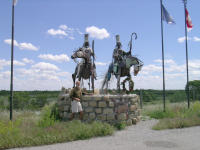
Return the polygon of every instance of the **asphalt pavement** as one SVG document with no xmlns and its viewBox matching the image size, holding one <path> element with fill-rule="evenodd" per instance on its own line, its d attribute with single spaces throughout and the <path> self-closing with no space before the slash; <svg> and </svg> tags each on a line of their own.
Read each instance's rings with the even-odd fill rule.
<svg viewBox="0 0 200 150">
<path fill-rule="evenodd" d="M 115 132 L 115 134 L 111 136 L 93 138 L 88 140 L 84 140 L 64 143 L 43 146 L 23 148 L 12 149 L 15 150 L 168 150 L 166 149 L 175 150 L 200 150 L 200 126 L 181 129 L 176 129 L 157 131 L 151 129 L 154 124 L 156 124 L 157 120 L 150 120 L 146 121 L 141 121 L 136 125 L 128 127 L 124 130 Z"/>
</svg>

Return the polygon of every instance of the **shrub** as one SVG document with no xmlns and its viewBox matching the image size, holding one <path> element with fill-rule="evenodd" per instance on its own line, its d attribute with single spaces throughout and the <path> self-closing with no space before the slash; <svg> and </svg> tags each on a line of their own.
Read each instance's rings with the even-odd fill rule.
<svg viewBox="0 0 200 150">
<path fill-rule="evenodd" d="M 148 112 L 147 111 L 147 115 L 151 117 L 152 118 L 158 119 L 169 118 L 173 118 L 175 116 L 174 112 L 168 109 L 167 108 L 165 112 L 161 109 L 159 109 L 154 111 Z"/>
<path fill-rule="evenodd" d="M 44 106 L 41 112 L 41 118 L 38 123 L 39 128 L 40 127 L 45 127 L 43 128 L 48 127 L 54 125 L 54 124 L 56 121 L 55 117 L 56 116 L 52 115 L 52 109 L 53 105 L 48 105 Z"/>
<path fill-rule="evenodd" d="M 114 131 L 114 127 L 106 123 L 97 122 L 87 123 L 83 123 L 80 121 L 76 120 L 68 122 L 60 122 L 53 120 L 48 120 L 51 112 L 50 106 L 45 106 L 42 111 L 43 111 L 40 120 L 40 127 L 38 124 L 35 120 L 37 117 L 35 113 L 27 115 L 20 116 L 20 118 L 22 118 L 12 122 L 6 121 L 1 121 L 0 119 L 0 149 L 5 149 L 17 147 L 32 146 L 50 144 L 78 140 L 87 139 L 92 137 L 101 136 L 111 135 Z"/>
<path fill-rule="evenodd" d="M 56 120 L 61 120 L 61 118 L 59 114 L 58 105 L 56 102 L 54 105 L 53 103 L 53 106 L 51 108 L 51 115 L 50 116 L 54 118 Z"/>
<path fill-rule="evenodd" d="M 150 113 L 151 117 L 158 119 L 160 119 L 158 123 L 152 128 L 156 130 L 166 129 L 181 128 L 195 126 L 200 125 L 200 102 L 194 102 L 196 103 L 192 104 L 190 109 L 189 109 L 185 107 L 176 106 L 169 109 L 165 112 L 159 111 L 154 111 Z"/>
<path fill-rule="evenodd" d="M 115 124 L 114 123 L 114 127 L 119 130 L 121 130 L 125 129 L 126 125 L 126 123 L 124 122 L 119 122 Z"/>
<path fill-rule="evenodd" d="M 181 91 L 178 91 L 176 92 L 172 95 L 171 95 L 169 99 L 171 103 L 172 102 L 181 102 L 186 100 L 186 94 L 185 93 Z"/>
<path fill-rule="evenodd" d="M 16 145 L 18 141 L 20 138 L 20 130 L 21 120 L 17 120 L 12 122 L 10 121 L 6 122 L 0 121 L 0 149 L 6 145 Z"/>
</svg>

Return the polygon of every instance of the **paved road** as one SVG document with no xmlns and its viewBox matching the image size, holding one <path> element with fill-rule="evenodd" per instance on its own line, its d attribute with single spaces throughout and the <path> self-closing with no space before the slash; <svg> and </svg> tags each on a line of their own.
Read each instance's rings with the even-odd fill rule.
<svg viewBox="0 0 200 150">
<path fill-rule="evenodd" d="M 148 121 L 142 121 L 136 125 L 129 127 L 125 130 L 117 132 L 112 136 L 103 137 L 95 138 L 89 140 L 77 141 L 59 144 L 45 146 L 15 149 L 16 150 L 71 150 L 168 150 L 166 149 L 175 150 L 200 150 L 200 127 L 194 127 L 182 129 L 165 130 L 161 131 L 155 131 L 150 128 L 158 121 L 152 120 Z"/>
</svg>

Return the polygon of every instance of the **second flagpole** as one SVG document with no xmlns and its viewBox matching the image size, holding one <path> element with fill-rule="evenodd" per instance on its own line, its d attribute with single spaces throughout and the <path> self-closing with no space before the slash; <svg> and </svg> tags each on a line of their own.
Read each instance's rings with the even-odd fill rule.
<svg viewBox="0 0 200 150">
<path fill-rule="evenodd" d="M 164 46 L 163 31 L 163 18 L 162 20 L 163 15 L 162 2 L 162 0 L 160 0 L 161 14 L 161 31 L 162 45 L 162 62 L 163 76 L 163 110 L 165 113 L 166 107 L 165 102 L 166 100 L 165 99 L 166 95 L 165 90 L 165 72 L 164 57 Z"/>
<path fill-rule="evenodd" d="M 14 52 L 14 12 L 15 4 L 15 0 L 13 0 L 12 5 L 12 34 L 11 49 L 11 70 L 10 85 L 10 119 L 12 122 L 13 114 L 13 66 Z"/>
<path fill-rule="evenodd" d="M 184 7 L 185 21 L 185 40 L 186 38 L 185 42 L 186 46 L 185 44 L 186 48 L 186 65 L 187 79 L 187 85 L 186 83 L 187 87 L 186 85 L 187 96 L 188 108 L 190 108 L 190 95 L 189 91 L 190 93 L 189 88 L 189 78 L 188 63 L 188 45 L 187 40 L 188 42 L 187 38 L 188 39 L 187 35 L 187 31 L 186 18 L 186 0 L 182 1 L 184 2 Z"/>
</svg>

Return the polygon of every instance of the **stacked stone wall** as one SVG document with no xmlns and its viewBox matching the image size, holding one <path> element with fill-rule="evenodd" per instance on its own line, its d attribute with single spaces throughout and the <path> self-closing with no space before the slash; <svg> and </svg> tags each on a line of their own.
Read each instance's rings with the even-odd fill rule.
<svg viewBox="0 0 200 150">
<path fill-rule="evenodd" d="M 140 119 L 139 99 L 139 96 L 138 96 L 134 94 L 130 95 L 87 95 L 82 97 L 81 103 L 83 108 L 84 116 L 83 120 L 88 122 L 92 121 L 97 120 L 105 122 L 112 123 L 124 122 L 128 125 L 136 124 Z M 59 113 L 61 117 L 64 120 L 68 120 L 70 119 L 71 111 L 71 99 L 69 98 L 69 94 L 60 94 L 58 101 Z M 78 115 L 75 116 L 78 117 Z"/>
</svg>

